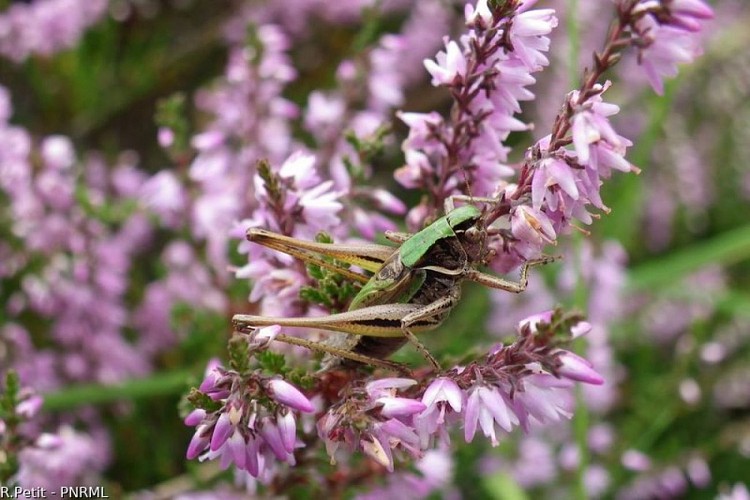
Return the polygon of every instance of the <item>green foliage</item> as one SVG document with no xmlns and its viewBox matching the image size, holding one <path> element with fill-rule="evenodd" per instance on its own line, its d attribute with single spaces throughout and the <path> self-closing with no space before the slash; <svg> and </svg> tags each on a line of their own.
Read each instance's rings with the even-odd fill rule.
<svg viewBox="0 0 750 500">
<path fill-rule="evenodd" d="M 168 97 L 157 101 L 157 107 L 154 120 L 159 127 L 165 128 L 172 132 L 173 136 L 173 142 L 167 149 L 171 159 L 178 164 L 184 163 L 189 158 L 190 152 L 190 148 L 191 126 L 188 118 L 188 106 L 187 95 L 183 92 L 177 92 Z"/>
<path fill-rule="evenodd" d="M 17 373 L 11 370 L 6 373 L 4 384 L 0 389 L 0 422 L 5 428 L 0 434 L 0 484 L 9 484 L 10 479 L 17 473 L 19 466 L 17 452 L 21 443 L 20 437 L 15 433 L 20 420 L 16 413 L 16 407 L 19 403 L 20 381 Z"/>
<path fill-rule="evenodd" d="M 314 264 L 307 264 L 306 268 L 309 277 L 315 281 L 314 286 L 303 286 L 299 291 L 300 298 L 312 304 L 320 305 L 332 312 L 339 312 L 347 309 L 349 302 L 358 292 L 361 286 L 350 281 L 336 272 Z M 349 269 L 350 265 L 327 256 L 323 256 L 324 260 L 340 268 Z M 316 243 L 333 243 L 331 236 L 322 232 L 316 235 Z"/>
</svg>

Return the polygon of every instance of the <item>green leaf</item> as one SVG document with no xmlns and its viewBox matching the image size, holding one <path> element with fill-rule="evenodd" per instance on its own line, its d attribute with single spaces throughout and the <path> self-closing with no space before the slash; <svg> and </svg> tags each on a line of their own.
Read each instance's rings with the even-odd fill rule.
<svg viewBox="0 0 750 500">
<path fill-rule="evenodd" d="M 299 294 L 300 298 L 308 302 L 321 305 L 328 307 L 332 306 L 331 299 L 319 290 L 311 287 L 301 287 Z"/>
<path fill-rule="evenodd" d="M 490 497 L 495 500 L 525 500 L 528 498 L 523 490 L 520 486 L 510 475 L 503 473 L 491 475 L 483 478 L 483 485 Z"/>
<path fill-rule="evenodd" d="M 132 400 L 178 394 L 186 389 L 190 380 L 194 374 L 192 370 L 185 370 L 165 373 L 159 373 L 147 378 L 130 380 L 119 384 L 112 385 L 90 384 L 74 386 L 50 393 L 44 394 L 44 411 L 56 411 L 69 410 L 78 406 L 110 403 L 121 400 Z"/>
<path fill-rule="evenodd" d="M 696 243 L 681 250 L 675 251 L 663 257 L 646 262 L 633 268 L 629 275 L 629 286 L 636 289 L 644 289 L 652 287 L 659 287 L 673 284 L 689 274 L 711 264 L 718 264 L 729 265 L 750 257 L 750 225 L 717 235 L 710 239 Z"/>
<path fill-rule="evenodd" d="M 307 272 L 310 277 L 316 280 L 320 280 L 325 277 L 325 273 L 321 267 L 314 264 L 309 264 L 305 267 L 307 267 Z"/>
<path fill-rule="evenodd" d="M 286 367 L 286 361 L 284 355 L 268 351 L 256 352 L 255 356 L 261 368 L 264 370 L 274 374 L 283 374 L 289 370 Z"/>
</svg>

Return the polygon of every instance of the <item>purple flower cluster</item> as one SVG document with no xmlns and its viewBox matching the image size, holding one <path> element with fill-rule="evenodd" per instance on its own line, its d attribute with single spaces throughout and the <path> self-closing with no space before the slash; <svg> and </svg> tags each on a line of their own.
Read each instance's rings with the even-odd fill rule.
<svg viewBox="0 0 750 500">
<path fill-rule="evenodd" d="M 394 464 L 393 450 L 400 450 L 418 458 L 438 440 L 445 445 L 450 443 L 448 429 L 457 424 L 463 424 L 465 442 L 472 442 L 478 429 L 496 446 L 500 443 L 499 432 L 507 433 L 519 426 L 528 431 L 534 424 L 547 424 L 572 416 L 569 390 L 575 381 L 598 385 L 604 381 L 587 361 L 568 351 L 552 348 L 537 337 L 539 324 L 550 324 L 552 311 L 523 320 L 519 327 L 520 340 L 509 346 L 498 346 L 487 356 L 464 367 L 457 367 L 436 378 L 425 389 L 412 379 L 381 379 L 356 389 L 330 408 L 318 423 L 319 436 L 325 440 L 329 454 L 334 455 L 343 442 L 350 451 L 359 449 L 392 472 Z M 585 323 L 573 327 L 581 334 L 589 328 Z M 408 397 L 398 393 L 402 390 Z"/>
<path fill-rule="evenodd" d="M 297 419 L 294 412 L 314 412 L 313 404 L 294 386 L 278 378 L 270 378 L 255 374 L 243 377 L 237 372 L 220 367 L 217 362 L 211 362 L 199 390 L 219 406 L 215 411 L 196 409 L 185 418 L 186 425 L 195 426 L 196 430 L 187 450 L 187 459 L 219 460 L 223 469 L 231 464 L 262 481 L 273 478 L 276 460 L 292 465 L 295 463 L 294 450 L 305 445 L 296 438 Z"/>
<path fill-rule="evenodd" d="M 75 45 L 85 30 L 100 20 L 106 14 L 108 2 L 104 0 L 88 0 L 83 2 L 76 0 L 34 0 L 27 3 L 14 2 L 4 11 L 0 13 L 0 54 L 17 62 L 22 62 L 33 54 L 48 56 Z"/>
<path fill-rule="evenodd" d="M 632 24 L 632 32 L 638 39 L 632 43 L 639 47 L 639 60 L 654 91 L 661 95 L 664 91 L 663 82 L 666 77 L 675 77 L 678 72 L 677 64 L 691 62 L 702 53 L 698 34 L 702 28 L 701 22 L 713 18 L 713 10 L 701 0 L 671 0 L 665 1 L 641 0 L 636 2 L 628 1 L 621 1 L 622 6 L 631 9 L 630 13 L 638 19 Z"/>
<path fill-rule="evenodd" d="M 56 433 L 41 432 L 39 415 L 44 399 L 29 388 L 20 388 L 11 402 L 3 391 L 10 387 L 0 387 L 0 397 L 3 403 L 0 413 L 0 455 L 4 459 L 0 465 L 0 480 L 3 484 L 20 485 L 27 488 L 38 487 L 54 489 L 62 485 L 84 484 L 93 484 L 108 458 L 109 450 L 97 439 L 89 434 L 77 431 L 66 425 L 60 426 Z M 16 471 L 6 469 L 13 460 L 17 460 L 17 467 Z M 15 384 L 13 375 L 7 375 L 6 382 Z M 9 479 L 8 484 L 3 481 Z"/>
<path fill-rule="evenodd" d="M 510 132 L 527 128 L 512 117 L 520 110 L 519 101 L 535 97 L 525 87 L 535 81 L 529 73 L 546 66 L 547 35 L 557 23 L 550 10 L 527 11 L 532 2 L 506 4 L 505 11 L 481 2 L 466 11 L 467 24 L 471 29 L 459 45 L 451 40 L 435 61 L 424 62 L 435 84 L 449 88 L 455 101 L 450 123 L 436 113 L 400 114 L 411 130 L 403 146 L 408 164 L 395 174 L 401 185 L 427 190 L 437 208 L 461 183 L 459 172 L 471 172 L 475 193 L 499 196 L 495 219 L 510 229 L 493 242 L 498 256 L 492 266 L 503 273 L 540 255 L 544 246 L 557 241 L 557 235 L 568 231 L 574 219 L 590 225 L 593 217 L 587 206 L 608 211 L 599 194 L 602 183 L 615 170 L 627 172 L 638 171 L 624 157 L 631 142 L 617 133 L 609 119 L 620 110 L 617 106 L 604 102 L 602 96 L 611 83 L 598 83 L 601 74 L 616 61 L 625 44 L 621 37 L 627 32 L 633 35 L 627 42 L 642 49 L 641 59 L 653 81 L 673 72 L 674 63 L 690 59 L 675 49 L 678 44 L 670 30 L 692 35 L 701 27 L 697 21 L 711 17 L 711 10 L 698 0 L 686 2 L 620 2 L 621 15 L 606 48 L 598 57 L 596 67 L 587 74 L 581 89 L 569 94 L 562 112 L 557 117 L 551 133 L 528 150 L 516 183 L 498 182 L 515 171 L 500 166 L 507 161 L 507 152 L 501 145 Z M 423 205 L 412 210 L 409 220 L 417 228 L 430 213 L 430 208 Z M 655 23 L 662 33 L 653 26 L 645 27 L 644 23 Z"/>
<path fill-rule="evenodd" d="M 143 195 L 147 176 L 137 168 L 137 158 L 131 153 L 122 153 L 114 165 L 109 165 L 95 152 L 79 158 L 69 137 L 58 135 L 35 139 L 26 129 L 8 123 L 12 112 L 9 93 L 0 86 L 0 194 L 7 203 L 4 213 L 8 231 L 0 245 L 0 280 L 20 285 L 10 286 L 3 307 L 4 324 L 0 325 L 0 365 L 17 370 L 23 383 L 41 391 L 52 391 L 73 383 L 92 382 L 110 384 L 149 374 L 156 357 L 175 344 L 178 334 L 170 327 L 172 307 L 179 302 L 189 302 L 194 307 L 215 310 L 223 308 L 226 298 L 216 290 L 212 277 L 188 244 L 174 241 L 164 250 L 166 276 L 152 283 L 138 281 L 147 288 L 141 300 L 135 302 L 130 295 L 133 282 L 142 268 L 132 264 L 151 247 L 154 228 L 148 216 L 148 204 Z M 96 413 L 88 410 L 83 417 L 94 438 L 79 430 L 67 432 L 60 442 L 45 441 L 45 452 L 27 454 L 30 463 L 23 477 L 43 476 L 45 456 L 57 478 L 78 477 L 77 461 L 65 458 L 78 447 L 83 454 L 87 440 L 97 443 L 94 472 L 101 471 L 108 461 L 107 435 Z M 130 328 L 138 328 L 139 335 L 131 340 Z M 71 476 L 64 475 L 64 464 L 70 465 Z"/>
<path fill-rule="evenodd" d="M 21 466 L 16 479 L 19 484 L 29 488 L 38 487 L 53 489 L 69 485 L 88 485 L 93 486 L 100 483 L 99 475 L 108 461 L 110 452 L 107 446 L 103 446 L 102 437 L 78 431 L 69 426 L 61 426 L 55 434 L 45 433 L 41 434 L 32 445 L 23 449 L 19 458 Z"/>
<path fill-rule="evenodd" d="M 6 100 L 0 107 L 6 109 L 0 129 L 0 142 L 4 143 L 0 187 L 9 200 L 13 220 L 11 229 L 16 240 L 23 242 L 26 252 L 15 251 L 11 241 L 4 242 L 2 252 L 7 255 L 2 271 L 2 278 L 17 277 L 21 283 L 20 289 L 11 295 L 5 305 L 5 312 L 12 321 L 18 321 L 28 311 L 53 320 L 49 335 L 60 348 L 55 354 L 60 372 L 51 382 L 38 379 L 50 370 L 27 371 L 28 363 L 20 363 L 18 367 L 24 381 L 38 387 L 56 387 L 69 380 L 112 382 L 147 373 L 148 361 L 121 334 L 128 321 L 128 309 L 124 302 L 131 261 L 138 250 L 149 240 L 150 227 L 144 214 L 136 214 L 115 230 L 89 213 L 116 198 L 122 201 L 133 198 L 142 177 L 132 166 L 127 156 L 108 174 L 108 166 L 94 154 L 84 160 L 84 168 L 79 170 L 78 159 L 69 138 L 51 135 L 40 142 L 37 150 L 26 130 L 5 124 L 10 111 Z M 19 323 L 13 343 L 22 349 L 29 342 Z M 38 167 L 31 166 L 36 153 L 42 158 Z M 86 200 L 82 204 L 77 197 L 76 191 L 85 192 Z"/>
<path fill-rule="evenodd" d="M 520 102 L 533 99 L 535 95 L 526 88 L 536 81 L 530 74 L 544 68 L 549 63 L 544 54 L 549 48 L 548 35 L 558 23 L 551 9 L 527 10 L 533 1 L 519 5 L 511 1 L 501 11 L 489 9 L 488 2 L 481 0 L 475 9 L 467 4 L 466 21 L 469 31 L 459 42 L 448 41 L 444 52 L 438 53 L 436 60 L 425 60 L 425 66 L 432 76 L 432 84 L 449 88 L 455 102 L 450 121 L 435 113 L 400 113 L 399 117 L 410 127 L 409 136 L 402 145 L 407 164 L 396 172 L 395 177 L 404 187 L 421 189 L 432 195 L 433 207 L 421 205 L 413 209 L 408 220 L 412 227 L 418 227 L 434 208 L 440 208 L 443 200 L 452 194 L 463 192 L 468 187 L 477 195 L 489 195 L 494 193 L 500 181 L 514 173 L 514 169 L 507 165 L 509 148 L 502 144 L 511 132 L 526 130 L 530 127 L 513 116 L 521 112 Z M 466 186 L 464 180 L 468 180 L 471 186 Z"/>
</svg>

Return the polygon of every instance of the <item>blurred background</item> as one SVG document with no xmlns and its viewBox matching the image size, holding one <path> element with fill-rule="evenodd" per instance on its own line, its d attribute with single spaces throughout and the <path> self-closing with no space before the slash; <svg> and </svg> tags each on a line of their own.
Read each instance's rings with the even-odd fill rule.
<svg viewBox="0 0 750 500">
<path fill-rule="evenodd" d="M 62 441 L 54 448 L 21 455 L 22 482 L 28 486 L 105 485 L 110 496 L 169 497 L 201 490 L 223 499 L 234 492 L 232 474 L 183 459 L 192 429 L 183 426 L 178 409 L 182 395 L 200 379 L 208 359 L 224 355 L 231 314 L 250 311 L 248 281 L 236 279 L 230 269 L 243 263 L 231 232 L 236 222 L 249 216 L 246 185 L 259 158 L 278 164 L 295 148 L 307 148 L 324 158 L 360 119 L 393 125 L 382 152 L 369 163 L 368 184 L 390 190 L 411 208 L 420 196 L 397 186 L 392 172 L 404 162 L 399 146 L 407 131 L 393 111 L 448 111 L 449 94 L 431 86 L 420 61 L 442 49 L 442 36 L 462 33 L 463 4 L 446 0 L 384 0 L 379 2 L 150 0 L 0 0 L 0 321 L 0 371 L 17 370 L 22 386 L 44 395 L 44 405 L 26 431 L 55 433 Z M 622 108 L 613 121 L 619 133 L 635 142 L 627 158 L 642 169 L 641 175 L 617 175 L 603 187 L 603 200 L 611 209 L 584 232 L 564 236 L 554 252 L 565 258 L 533 276 L 530 289 L 519 297 L 468 286 L 462 304 L 427 346 L 439 353 L 457 354 L 512 333 L 519 318 L 559 305 L 584 311 L 595 328 L 580 349 L 608 381 L 602 388 L 580 390 L 574 420 L 528 435 L 512 434 L 497 449 L 481 442 L 456 447 L 433 498 L 715 498 L 721 494 L 741 495 L 750 478 L 750 57 L 748 52 L 750 9 L 743 0 L 715 0 L 716 17 L 703 32 L 704 55 L 668 83 L 663 97 L 652 93 L 630 54 L 608 76 L 614 83 L 606 99 Z M 552 38 L 551 66 L 541 74 L 522 118 L 535 124 L 533 131 L 511 135 L 512 157 L 520 160 L 526 147 L 547 132 L 564 99 L 604 38 L 613 2 L 539 1 L 537 7 L 555 7 L 561 22 Z M 409 483 L 376 475 L 351 486 L 347 495 L 363 495 Z M 349 70 L 368 75 L 366 82 L 341 86 Z M 227 173 L 244 181 L 231 188 L 215 179 Z M 320 492 L 309 485 L 288 494 L 312 498 Z M 304 120 L 328 115 L 314 134 Z M 392 59 L 396 43 L 407 43 L 401 58 Z M 407 362 L 420 359 L 408 350 L 395 358 Z"/>
</svg>

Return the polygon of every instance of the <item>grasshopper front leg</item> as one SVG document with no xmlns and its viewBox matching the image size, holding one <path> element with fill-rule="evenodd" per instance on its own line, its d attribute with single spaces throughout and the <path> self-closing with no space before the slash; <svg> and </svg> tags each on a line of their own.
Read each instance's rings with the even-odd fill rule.
<svg viewBox="0 0 750 500">
<path fill-rule="evenodd" d="M 467 271 L 465 278 L 491 288 L 498 289 L 514 293 L 520 293 L 526 290 L 528 283 L 528 275 L 530 268 L 549 263 L 554 261 L 553 257 L 547 256 L 526 262 L 522 265 L 520 280 L 516 282 L 505 279 L 473 269 Z"/>
<path fill-rule="evenodd" d="M 452 195 L 445 199 L 444 204 L 444 210 L 446 214 L 454 210 L 455 208 L 455 201 L 461 201 L 473 203 L 478 201 L 485 203 L 495 203 L 498 201 L 496 198 L 484 197 L 476 197 L 465 195 Z"/>
</svg>

